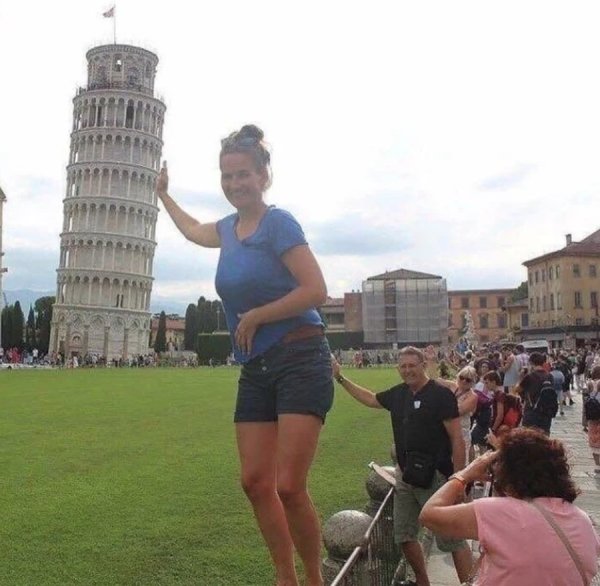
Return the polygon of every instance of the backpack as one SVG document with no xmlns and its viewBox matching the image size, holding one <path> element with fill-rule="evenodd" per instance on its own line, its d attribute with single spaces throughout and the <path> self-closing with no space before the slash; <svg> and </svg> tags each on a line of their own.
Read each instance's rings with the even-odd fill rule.
<svg viewBox="0 0 600 586">
<path fill-rule="evenodd" d="M 513 395 L 506 395 L 504 398 L 504 414 L 501 426 L 506 426 L 512 429 L 518 426 L 521 422 L 523 410 L 521 400 L 517 397 Z"/>
<path fill-rule="evenodd" d="M 600 399 L 599 392 L 596 385 L 596 390 L 584 399 L 584 403 L 583 407 L 584 413 L 586 420 L 591 421 L 596 421 L 600 420 Z"/>
<path fill-rule="evenodd" d="M 558 411 L 558 400 L 556 392 L 554 388 L 553 379 L 552 375 L 547 375 L 547 377 L 542 380 L 540 388 L 536 396 L 535 404 L 533 404 L 532 398 L 529 396 L 529 403 L 533 410 L 539 414 L 547 417 L 554 418 Z"/>
</svg>

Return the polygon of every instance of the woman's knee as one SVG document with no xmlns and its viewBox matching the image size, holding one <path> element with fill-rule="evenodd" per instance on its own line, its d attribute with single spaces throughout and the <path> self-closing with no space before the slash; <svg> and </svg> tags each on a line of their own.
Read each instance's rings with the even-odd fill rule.
<svg viewBox="0 0 600 586">
<path fill-rule="evenodd" d="M 274 496 L 275 494 L 275 486 L 271 480 L 255 474 L 250 474 L 248 475 L 242 475 L 240 483 L 244 492 L 250 500 L 258 500 Z"/>
<path fill-rule="evenodd" d="M 305 482 L 282 479 L 278 481 L 277 490 L 279 497 L 284 505 L 292 505 L 302 503 L 307 499 L 308 495 Z"/>
</svg>

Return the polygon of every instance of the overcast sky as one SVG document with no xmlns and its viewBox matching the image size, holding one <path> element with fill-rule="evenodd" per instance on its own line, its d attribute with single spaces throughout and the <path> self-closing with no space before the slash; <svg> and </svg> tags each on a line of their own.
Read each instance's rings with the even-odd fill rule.
<svg viewBox="0 0 600 586">
<path fill-rule="evenodd" d="M 267 201 L 292 212 L 299 219 L 320 262 L 332 297 L 360 287 L 365 277 L 401 267 L 444 275 L 450 289 L 512 287 L 525 279 L 524 260 L 563 246 L 566 232 L 578 240 L 599 228 L 600 160 L 599 6 L 597 2 L 508 1 L 438 2 L 303 0 L 214 0 L 209 2 L 120 0 L 117 4 L 117 41 L 144 46 L 160 56 L 156 88 L 167 104 L 163 157 L 169 161 L 172 196 L 201 221 L 213 221 L 230 212 L 219 189 L 219 139 L 248 121 L 262 126 L 273 151 L 274 182 Z M 5 289 L 54 290 L 75 89 L 86 82 L 86 50 L 112 41 L 112 21 L 100 15 L 113 4 L 97 0 L 0 1 L 0 183 L 9 198 L 4 217 Z M 217 253 L 186 243 L 162 210 L 158 224 L 154 293 L 188 303 L 202 294 L 213 298 Z"/>
</svg>

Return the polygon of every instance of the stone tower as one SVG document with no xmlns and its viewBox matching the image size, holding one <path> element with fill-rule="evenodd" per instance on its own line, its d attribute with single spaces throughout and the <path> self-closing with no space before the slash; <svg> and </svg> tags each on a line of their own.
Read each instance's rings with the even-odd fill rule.
<svg viewBox="0 0 600 586">
<path fill-rule="evenodd" d="M 50 351 L 62 352 L 64 356 L 94 354 L 111 359 L 145 354 L 148 350 L 150 330 L 150 303 L 156 224 L 158 209 L 154 187 L 160 166 L 165 105 L 154 93 L 154 81 L 158 58 L 154 53 L 138 47 L 114 44 L 95 47 L 87 52 L 88 70 L 87 87 L 79 88 L 74 99 L 73 122 L 64 209 L 64 222 L 61 236 L 56 298 L 53 310 Z"/>
</svg>

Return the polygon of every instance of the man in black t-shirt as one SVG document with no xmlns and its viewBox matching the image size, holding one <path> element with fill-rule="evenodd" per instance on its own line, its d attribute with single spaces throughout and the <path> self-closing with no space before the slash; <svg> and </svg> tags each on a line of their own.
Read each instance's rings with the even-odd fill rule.
<svg viewBox="0 0 600 586">
<path fill-rule="evenodd" d="M 378 394 L 354 383 L 342 375 L 339 364 L 333 361 L 333 376 L 351 396 L 368 407 L 387 409 L 390 413 L 399 469 L 394 502 L 394 529 L 396 541 L 400 543 L 405 557 L 415 573 L 417 584 L 429 584 L 424 557 L 417 538 L 419 529 L 418 517 L 423 506 L 452 473 L 461 470 L 465 464 L 465 449 L 456 399 L 450 390 L 429 379 L 426 373 L 426 361 L 422 350 L 408 346 L 399 351 L 397 367 L 404 382 Z M 437 542 L 441 551 L 451 551 L 460 583 L 469 579 L 473 562 L 471 552 L 466 542 L 462 540 L 442 539 L 438 537 Z M 431 484 L 425 488 L 404 482 L 403 476 L 407 471 L 407 463 L 416 455 L 426 462 L 433 463 L 434 469 Z"/>
<path fill-rule="evenodd" d="M 544 431 L 549 436 L 553 417 L 550 413 L 545 413 L 542 408 L 538 405 L 538 400 L 542 385 L 546 381 L 550 381 L 553 387 L 553 377 L 545 370 L 544 366 L 546 362 L 546 355 L 538 352 L 533 352 L 530 357 L 529 361 L 533 368 L 531 372 L 523 377 L 517 388 L 522 398 L 524 406 L 522 425 L 525 427 L 535 427 Z"/>
</svg>

